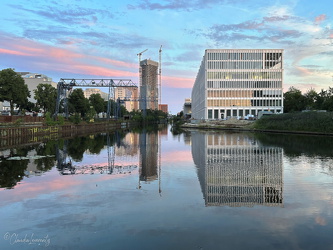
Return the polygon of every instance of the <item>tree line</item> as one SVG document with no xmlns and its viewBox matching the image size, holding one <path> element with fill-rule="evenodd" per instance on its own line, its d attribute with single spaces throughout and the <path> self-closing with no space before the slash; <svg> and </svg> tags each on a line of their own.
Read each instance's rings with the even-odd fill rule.
<svg viewBox="0 0 333 250">
<path fill-rule="evenodd" d="M 13 116 L 15 106 L 21 111 L 38 112 L 43 109 L 44 114 L 48 113 L 52 115 L 55 111 L 57 100 L 57 89 L 50 84 L 40 83 L 34 91 L 34 97 L 36 103 L 29 102 L 27 97 L 31 97 L 30 92 L 22 77 L 12 69 L 5 69 L 0 71 L 0 101 L 8 101 L 10 105 L 10 111 Z M 108 108 L 109 103 L 102 98 L 100 94 L 92 94 L 89 98 L 85 98 L 83 90 L 78 88 L 72 91 L 68 98 L 68 110 L 73 119 L 79 120 L 84 119 L 88 121 L 95 117 L 100 113 L 106 113 Z M 122 105 L 118 102 L 111 100 L 110 111 L 111 116 L 123 117 L 123 116 L 128 115 L 132 116 L 134 120 L 141 121 L 150 121 L 167 118 L 167 114 L 159 110 L 147 110 L 145 117 L 142 117 L 141 111 L 129 111 Z M 62 101 L 60 104 L 60 113 L 64 112 L 64 106 Z"/>
<path fill-rule="evenodd" d="M 288 91 L 284 93 L 284 112 L 287 113 L 300 111 L 307 110 L 322 110 L 333 111 L 333 87 L 329 87 L 327 91 L 322 89 L 318 94 L 313 88 L 309 90 L 303 94 L 300 90 L 294 87 L 290 87 Z"/>
</svg>

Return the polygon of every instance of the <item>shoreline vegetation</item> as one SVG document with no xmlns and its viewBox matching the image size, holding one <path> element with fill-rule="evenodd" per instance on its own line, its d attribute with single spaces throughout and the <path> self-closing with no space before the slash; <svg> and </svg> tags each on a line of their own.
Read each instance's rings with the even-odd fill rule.
<svg viewBox="0 0 333 250">
<path fill-rule="evenodd" d="M 234 118 L 226 120 L 221 120 L 201 121 L 197 124 L 191 123 L 185 123 L 180 126 L 183 128 L 192 128 L 203 129 L 224 130 L 245 131 L 258 132 L 283 133 L 318 135 L 326 135 L 333 136 L 333 112 L 322 112 L 310 111 L 308 112 L 287 113 L 265 116 L 257 120 L 238 120 Z"/>
</svg>

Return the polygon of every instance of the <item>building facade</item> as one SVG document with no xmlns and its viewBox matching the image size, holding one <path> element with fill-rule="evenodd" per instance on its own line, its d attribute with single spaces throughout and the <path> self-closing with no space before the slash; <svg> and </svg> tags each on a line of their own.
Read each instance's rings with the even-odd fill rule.
<svg viewBox="0 0 333 250">
<path fill-rule="evenodd" d="M 191 107 L 191 98 L 185 98 L 185 101 L 183 107 L 183 113 L 185 118 L 191 118 L 191 112 L 192 114 Z"/>
<path fill-rule="evenodd" d="M 249 115 L 257 116 L 260 111 L 270 111 L 274 113 L 278 113 L 283 112 L 283 49 L 207 49 L 203 57 L 192 91 L 192 117 L 195 119 L 224 119 L 230 117 L 243 117 Z"/>
<path fill-rule="evenodd" d="M 140 62 L 140 82 L 141 80 L 140 89 L 140 109 L 146 109 L 157 110 L 158 108 L 158 62 L 153 61 L 149 59 L 146 59 Z"/>
<path fill-rule="evenodd" d="M 159 110 L 164 111 L 162 112 L 168 113 L 168 104 L 159 104 Z"/>
<path fill-rule="evenodd" d="M 139 106 L 138 95 L 138 88 L 131 87 L 125 88 L 127 87 L 119 87 L 115 88 L 115 100 L 119 99 L 124 101 L 123 104 L 128 111 L 138 110 Z"/>
<path fill-rule="evenodd" d="M 35 98 L 34 90 L 36 90 L 38 85 L 41 84 L 49 84 L 54 87 L 57 88 L 57 83 L 53 82 L 51 78 L 43 74 L 38 73 L 22 72 L 15 72 L 18 74 L 23 78 L 25 83 L 28 87 L 28 89 L 30 93 L 30 97 L 28 97 L 28 101 L 35 103 L 37 102 Z M 7 111 L 7 113 L 10 109 L 10 106 L 8 101 L 4 101 L 6 102 L 0 102 L 0 111 Z M 15 106 L 14 110 L 18 110 Z"/>
<path fill-rule="evenodd" d="M 88 88 L 84 90 L 83 89 L 84 97 L 88 99 L 89 99 L 91 95 L 96 94 L 100 94 L 100 95 L 106 102 L 108 99 L 108 94 L 104 92 L 103 93 L 100 89 L 92 88 Z"/>
<path fill-rule="evenodd" d="M 191 134 L 191 141 L 192 156 L 197 169 L 198 177 L 204 198 L 206 206 L 222 206 L 239 207 L 243 206 L 250 207 L 258 205 L 269 206 L 283 207 L 283 151 L 282 147 L 265 146 L 252 135 L 248 135 L 236 133 L 228 133 L 220 134 L 196 131 Z"/>
</svg>

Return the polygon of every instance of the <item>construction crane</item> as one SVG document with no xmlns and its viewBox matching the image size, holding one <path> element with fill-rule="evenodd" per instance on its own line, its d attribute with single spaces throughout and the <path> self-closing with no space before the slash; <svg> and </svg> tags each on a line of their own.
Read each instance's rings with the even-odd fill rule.
<svg viewBox="0 0 333 250">
<path fill-rule="evenodd" d="M 138 58 L 139 73 L 139 77 L 140 95 L 141 97 L 142 85 L 142 69 L 140 64 L 141 60 L 141 58 L 142 54 L 148 50 L 149 49 L 146 49 L 141 52 L 137 54 Z M 143 112 L 144 118 L 146 115 L 146 110 L 144 107 Z M 143 106 L 146 106 L 146 102 L 145 105 Z"/>
<path fill-rule="evenodd" d="M 162 91 L 161 86 L 161 70 L 162 66 L 161 62 L 162 64 L 161 60 L 162 62 L 161 58 L 162 50 L 162 46 L 161 44 L 159 51 L 159 104 L 162 104 L 161 97 L 161 89 Z"/>
<path fill-rule="evenodd" d="M 143 53 L 147 51 L 148 49 L 145 50 L 137 54 L 139 61 L 139 67 L 140 65 L 141 57 Z"/>
</svg>

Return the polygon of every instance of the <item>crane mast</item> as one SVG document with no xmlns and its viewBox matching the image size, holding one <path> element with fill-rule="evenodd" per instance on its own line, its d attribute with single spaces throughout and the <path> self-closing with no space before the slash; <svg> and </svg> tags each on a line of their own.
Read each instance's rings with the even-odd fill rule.
<svg viewBox="0 0 333 250">
<path fill-rule="evenodd" d="M 161 44 L 159 51 L 159 104 L 162 104 L 161 94 L 162 90 L 161 82 L 161 78 L 162 64 L 161 65 L 162 61 L 161 57 L 162 55 L 162 46 Z"/>
</svg>

